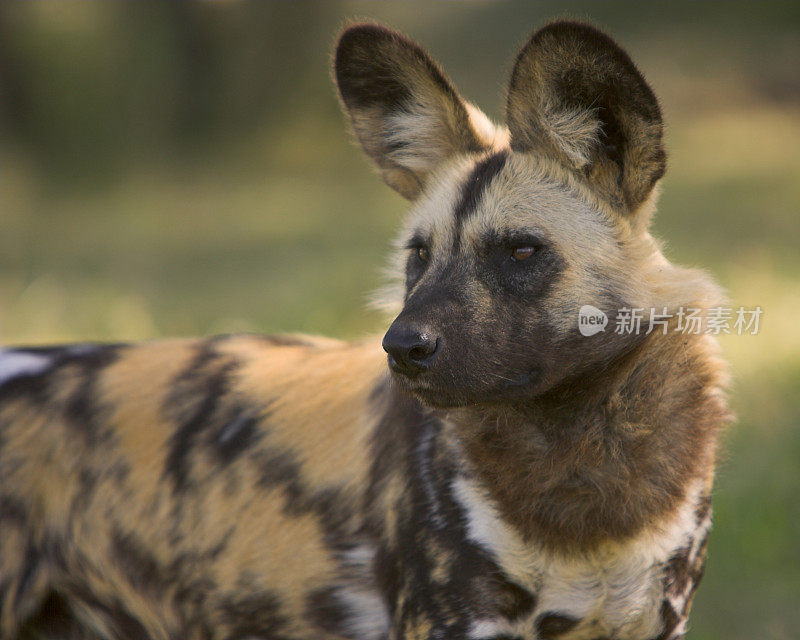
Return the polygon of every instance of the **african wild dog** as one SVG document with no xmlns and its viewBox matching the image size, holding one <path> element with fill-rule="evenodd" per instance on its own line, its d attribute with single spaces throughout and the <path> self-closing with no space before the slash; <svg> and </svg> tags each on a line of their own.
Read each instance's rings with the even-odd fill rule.
<svg viewBox="0 0 800 640">
<path fill-rule="evenodd" d="M 620 308 L 708 308 L 718 303 L 718 289 L 704 274 L 670 265 L 646 230 L 665 163 L 659 103 L 629 57 L 609 37 L 584 24 L 557 21 L 536 32 L 516 58 L 507 98 L 507 129 L 498 127 L 462 100 L 422 48 L 384 27 L 363 23 L 344 30 L 335 52 L 334 75 L 355 135 L 386 181 L 415 204 L 399 246 L 397 271 L 403 273 L 402 309 L 383 339 L 348 344 L 314 338 L 238 336 L 141 344 L 7 350 L 0 361 L 0 634 L 4 640 L 39 633 L 47 637 L 320 639 L 671 639 L 683 636 L 692 594 L 703 570 L 716 439 L 728 416 L 723 396 L 724 370 L 711 337 L 677 332 L 579 334 L 577 321 L 580 305 L 593 304 L 613 319 Z"/>
</svg>

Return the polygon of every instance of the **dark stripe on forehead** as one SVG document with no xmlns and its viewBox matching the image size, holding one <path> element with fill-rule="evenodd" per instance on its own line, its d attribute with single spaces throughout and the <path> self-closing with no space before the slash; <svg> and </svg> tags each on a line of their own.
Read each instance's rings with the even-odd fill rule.
<svg viewBox="0 0 800 640">
<path fill-rule="evenodd" d="M 458 233 L 464 220 L 473 214 L 485 190 L 497 174 L 501 171 L 505 164 L 508 156 L 507 151 L 503 150 L 491 155 L 477 163 L 462 186 L 461 197 L 454 210 L 457 231 Z"/>
</svg>

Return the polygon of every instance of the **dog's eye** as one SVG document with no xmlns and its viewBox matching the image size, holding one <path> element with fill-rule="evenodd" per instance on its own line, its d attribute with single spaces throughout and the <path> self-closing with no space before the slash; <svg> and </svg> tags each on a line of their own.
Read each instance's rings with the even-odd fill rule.
<svg viewBox="0 0 800 640">
<path fill-rule="evenodd" d="M 530 246 L 520 246 L 513 249 L 511 253 L 512 257 L 515 261 L 522 261 L 527 259 L 531 257 L 536 251 L 536 247 Z"/>
<path fill-rule="evenodd" d="M 416 248 L 416 252 L 417 256 L 421 262 L 427 262 L 429 258 L 429 252 L 427 248 L 422 246 Z"/>
</svg>

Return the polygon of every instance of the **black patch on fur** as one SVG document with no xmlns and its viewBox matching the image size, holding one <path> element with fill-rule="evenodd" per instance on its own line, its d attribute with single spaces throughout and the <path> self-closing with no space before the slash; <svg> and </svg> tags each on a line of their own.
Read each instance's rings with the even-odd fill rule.
<svg viewBox="0 0 800 640">
<path fill-rule="evenodd" d="M 25 618 L 36 615 L 37 610 L 48 595 L 50 585 L 46 583 L 52 574 L 57 574 L 63 570 L 64 566 L 63 550 L 50 534 L 46 532 L 40 537 L 28 539 L 20 564 L 19 572 L 4 576 L 0 575 L 0 602 L 7 602 L 9 609 L 19 622 L 24 622 Z M 0 524 L 8 526 L 1 518 Z"/>
<path fill-rule="evenodd" d="M 512 299 L 501 302 L 498 306 L 502 308 L 509 308 L 518 303 L 521 298 L 527 301 L 546 296 L 558 281 L 558 277 L 564 272 L 566 261 L 559 251 L 551 244 L 543 240 L 502 237 L 491 234 L 484 239 L 485 245 L 476 266 L 478 276 L 492 292 L 510 294 Z M 511 254 L 514 248 L 519 246 L 532 246 L 536 248 L 534 255 L 521 262 L 512 261 Z"/>
<path fill-rule="evenodd" d="M 281 485 L 292 485 L 292 483 L 299 483 L 300 473 L 300 466 L 290 451 L 286 450 L 267 449 L 258 452 L 257 461 L 259 467 L 260 475 L 258 483 L 260 487 L 269 488 Z M 301 490 L 298 486 L 294 493 L 300 494 Z"/>
<path fill-rule="evenodd" d="M 229 464 L 259 441 L 261 435 L 258 431 L 258 421 L 252 416 L 241 410 L 217 432 L 214 439 L 215 449 L 222 464 Z"/>
<path fill-rule="evenodd" d="M 498 612 L 505 618 L 512 622 L 530 614 L 536 605 L 537 599 L 536 595 L 531 593 L 522 587 L 512 582 L 506 580 L 500 583 L 499 588 L 499 598 Z"/>
<path fill-rule="evenodd" d="M 76 493 L 75 497 L 71 506 L 72 513 L 83 511 L 90 505 L 95 496 L 95 489 L 100 478 L 99 472 L 92 468 L 82 468 L 78 474 L 78 482 L 80 489 Z"/>
<path fill-rule="evenodd" d="M 683 592 L 689 578 L 689 555 L 691 548 L 691 544 L 676 551 L 664 568 L 664 584 L 666 593 L 672 595 L 677 595 Z"/>
<path fill-rule="evenodd" d="M 67 401 L 65 408 L 65 414 L 70 424 L 84 434 L 89 444 L 96 446 L 98 442 L 106 440 L 109 434 L 102 428 L 102 421 L 98 416 L 103 410 L 96 392 L 96 383 L 105 368 L 116 362 L 120 355 L 122 345 L 80 345 L 67 348 L 65 357 L 59 362 L 59 366 L 75 363 L 81 367 L 82 382 Z"/>
<path fill-rule="evenodd" d="M 46 375 L 50 370 L 49 369 L 41 374 L 15 376 L 0 386 L 0 409 L 8 402 L 16 398 L 26 397 L 38 406 L 44 406 L 48 401 L 48 379 Z M 0 430 L 0 442 L 2 442 L 2 433 Z"/>
<path fill-rule="evenodd" d="M 331 634 L 345 636 L 345 626 L 347 615 L 337 597 L 337 590 L 332 587 L 325 587 L 313 591 L 306 597 L 306 612 L 310 620 L 322 630 Z"/>
<path fill-rule="evenodd" d="M 573 629 L 580 621 L 578 618 L 548 612 L 539 617 L 537 624 L 538 633 L 543 640 L 557 637 Z"/>
<path fill-rule="evenodd" d="M 680 617 L 675 611 L 668 600 L 663 600 L 661 608 L 661 617 L 664 625 L 662 633 L 658 636 L 656 640 L 667 640 L 671 637 L 672 633 L 682 619 Z"/>
<path fill-rule="evenodd" d="M 698 526 L 705 520 L 709 513 L 711 509 L 711 500 L 710 496 L 706 495 L 701 497 L 699 501 L 695 510 L 695 521 Z"/>
<path fill-rule="evenodd" d="M 285 616 L 280 613 L 280 600 L 276 595 L 262 590 L 256 595 L 249 594 L 241 597 L 229 597 L 224 599 L 220 607 L 223 619 L 229 629 L 226 640 L 231 640 L 252 637 L 264 638 L 270 640 L 287 640 L 291 637 L 288 632 L 288 622 Z M 244 594 L 249 590 L 243 589 Z"/>
<path fill-rule="evenodd" d="M 115 527 L 111 534 L 111 552 L 114 559 L 124 572 L 133 586 L 139 589 L 157 591 L 163 583 L 161 570 L 155 558 L 140 541 L 136 540 L 133 535 L 124 533 Z"/>
<path fill-rule="evenodd" d="M 221 397 L 227 392 L 229 376 L 235 366 L 233 362 L 223 358 L 216 352 L 213 341 L 207 341 L 199 351 L 187 369 L 179 375 L 174 385 L 175 392 L 169 396 L 165 410 L 168 414 L 173 414 L 185 405 L 195 406 L 194 411 L 186 417 L 172 436 L 164 472 L 166 476 L 172 479 L 174 492 L 184 491 L 187 485 L 189 458 L 198 435 L 210 425 L 216 414 Z"/>
<path fill-rule="evenodd" d="M 477 163 L 470 174 L 462 185 L 460 198 L 454 210 L 457 231 L 455 240 L 458 241 L 459 231 L 465 219 L 474 214 L 483 194 L 493 179 L 504 167 L 509 154 L 504 150 L 490 155 Z"/>
<path fill-rule="evenodd" d="M 81 626 L 75 618 L 64 596 L 53 591 L 45 599 L 35 614 L 25 622 L 20 630 L 19 638 L 51 638 L 61 640 L 101 640 L 99 636 L 91 630 Z"/>
<path fill-rule="evenodd" d="M 28 509 L 26 503 L 10 495 L 0 495 L 0 521 L 4 526 L 8 526 L 12 523 L 22 526 L 27 522 L 28 514 Z"/>
</svg>

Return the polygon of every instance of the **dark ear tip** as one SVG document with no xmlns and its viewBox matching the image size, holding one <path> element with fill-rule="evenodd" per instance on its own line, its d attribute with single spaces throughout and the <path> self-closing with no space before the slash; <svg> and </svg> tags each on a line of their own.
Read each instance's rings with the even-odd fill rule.
<svg viewBox="0 0 800 640">
<path fill-rule="evenodd" d="M 598 52 L 630 69 L 636 70 L 636 67 L 626 50 L 609 34 L 591 23 L 574 21 L 559 21 L 546 26 L 540 31 L 543 39 L 550 35 L 554 40 L 568 43 L 570 42 L 587 50 Z"/>
<path fill-rule="evenodd" d="M 584 39 L 590 39 L 599 37 L 614 42 L 611 38 L 600 29 L 591 23 L 572 20 L 557 20 L 547 24 L 534 33 L 533 39 L 542 39 L 549 36 L 565 38 L 574 37 Z"/>
<path fill-rule="evenodd" d="M 381 24 L 368 22 L 350 24 L 341 32 L 337 40 L 335 52 L 335 64 L 337 65 L 343 60 L 356 51 L 367 50 L 374 46 L 377 42 L 395 40 L 400 37 L 395 31 Z"/>
<path fill-rule="evenodd" d="M 360 34 L 372 37 L 392 37 L 396 32 L 388 27 L 376 22 L 363 21 L 365 22 L 357 22 L 348 24 L 341 32 L 339 39 L 347 37 L 356 36 Z"/>
<path fill-rule="evenodd" d="M 547 47 L 572 45 L 584 49 L 592 49 L 598 51 L 613 52 L 614 56 L 627 59 L 628 55 L 620 45 L 609 35 L 591 23 L 571 20 L 557 20 L 546 25 L 533 33 L 529 40 L 520 53 L 518 60 L 523 57 L 534 48 L 547 51 Z"/>
<path fill-rule="evenodd" d="M 548 24 L 534 32 L 518 55 L 511 77 L 511 88 L 523 76 L 529 72 L 528 63 L 533 60 L 552 61 L 547 66 L 555 65 L 561 67 L 577 64 L 583 67 L 590 63 L 598 77 L 615 69 L 612 75 L 618 76 L 618 71 L 622 71 L 630 77 L 636 79 L 645 93 L 652 93 L 638 69 L 626 51 L 609 35 L 591 23 L 571 20 L 558 20 Z M 654 95 L 650 100 L 655 101 Z"/>
<path fill-rule="evenodd" d="M 342 31 L 335 50 L 333 63 L 334 79 L 347 106 L 359 103 L 363 106 L 369 104 L 397 105 L 409 96 L 409 86 L 416 72 L 417 78 L 427 76 L 456 102 L 460 99 L 436 64 L 418 44 L 396 31 L 378 23 L 367 22 L 350 25 Z"/>
</svg>

